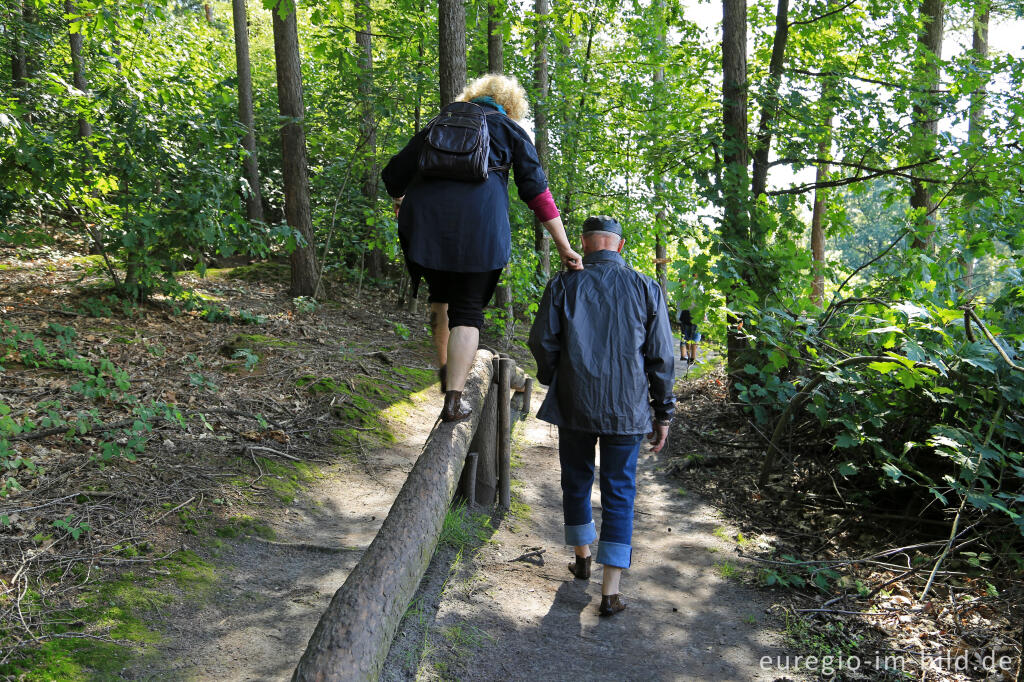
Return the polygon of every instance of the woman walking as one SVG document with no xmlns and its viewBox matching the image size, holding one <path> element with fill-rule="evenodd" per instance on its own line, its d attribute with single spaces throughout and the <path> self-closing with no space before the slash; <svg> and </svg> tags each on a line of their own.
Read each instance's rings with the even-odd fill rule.
<svg viewBox="0 0 1024 682">
<path fill-rule="evenodd" d="M 411 277 L 416 283 L 421 275 L 428 282 L 431 320 L 444 400 L 441 420 L 456 421 L 470 416 L 471 410 L 461 397 L 477 349 L 484 311 L 511 256 L 511 235 L 509 217 L 508 173 L 511 168 L 520 198 L 527 203 L 552 238 L 565 268 L 582 269 L 582 259 L 570 246 L 534 146 L 526 132 L 518 124 L 527 114 L 526 94 L 515 78 L 491 74 L 470 82 L 457 100 L 476 104 L 484 115 L 488 146 L 486 179 L 456 179 L 422 171 L 421 158 L 431 126 L 417 133 L 402 150 L 389 161 L 382 174 L 387 192 L 393 197 L 398 215 L 399 238 Z"/>
</svg>

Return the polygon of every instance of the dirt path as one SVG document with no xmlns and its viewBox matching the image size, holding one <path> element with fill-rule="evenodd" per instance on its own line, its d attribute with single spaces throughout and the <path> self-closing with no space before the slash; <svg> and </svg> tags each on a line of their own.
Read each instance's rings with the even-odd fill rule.
<svg viewBox="0 0 1024 682">
<path fill-rule="evenodd" d="M 760 657 L 781 655 L 780 639 L 765 611 L 770 604 L 766 594 L 745 587 L 727 576 L 741 565 L 727 526 L 709 506 L 683 491 L 658 469 L 663 459 L 643 448 L 639 463 L 633 566 L 622 578 L 622 591 L 629 608 L 611 619 L 598 618 L 601 571 L 598 565 L 590 582 L 574 581 L 566 569 L 572 550 L 563 545 L 556 429 L 531 417 L 523 423 L 517 441 L 521 464 L 513 473 L 521 482 L 517 486 L 521 519 L 507 517 L 468 567 L 436 559 L 421 589 L 414 618 L 408 616 L 389 658 L 385 679 L 531 680 L 574 679 L 735 681 L 778 679 L 778 672 L 760 669 Z M 541 558 L 515 559 L 536 547 L 545 550 Z M 600 527 L 600 500 L 595 486 L 594 517 Z"/>
<path fill-rule="evenodd" d="M 415 394 L 393 414 L 385 416 L 397 441 L 386 448 L 368 448 L 358 461 L 339 464 L 326 470 L 323 477 L 295 498 L 295 502 L 276 517 L 267 519 L 275 539 L 269 542 L 253 538 L 230 541 L 213 559 L 218 571 L 217 589 L 203 606 L 184 605 L 164 614 L 166 642 L 152 664 L 134 671 L 133 679 L 173 680 L 264 681 L 289 679 L 321 614 L 377 532 L 422 447 L 440 408 L 436 385 Z"/>
<path fill-rule="evenodd" d="M 600 567 L 590 582 L 573 581 L 566 568 L 571 550 L 563 546 L 556 430 L 531 417 L 517 427 L 516 513 L 495 519 L 492 540 L 469 557 L 449 547 L 441 547 L 395 640 L 383 679 L 525 680 L 587 678 L 613 680 L 771 680 L 779 677 L 757 665 L 762 655 L 778 656 L 778 637 L 766 621 L 767 598 L 726 577 L 739 564 L 727 527 L 706 504 L 681 490 L 659 470 L 660 456 L 641 451 L 633 567 L 622 579 L 628 610 L 612 619 L 599 619 Z M 211 598 L 203 606 L 183 605 L 164 613 L 166 641 L 152 663 L 134 670 L 131 679 L 223 680 L 288 680 L 322 612 L 377 531 L 433 425 L 439 400 L 434 386 L 416 394 L 389 420 L 397 441 L 387 448 L 368 449 L 360 460 L 335 466 L 270 522 L 275 541 L 248 539 L 228 542 L 214 559 L 220 576 Z M 541 557 L 515 561 L 522 553 L 543 548 Z M 600 502 L 595 490 L 595 520 L 600 523 Z"/>
</svg>

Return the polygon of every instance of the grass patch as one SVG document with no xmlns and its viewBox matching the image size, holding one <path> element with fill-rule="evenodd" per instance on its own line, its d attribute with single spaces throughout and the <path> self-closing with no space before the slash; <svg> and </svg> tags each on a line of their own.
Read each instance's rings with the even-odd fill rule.
<svg viewBox="0 0 1024 682">
<path fill-rule="evenodd" d="M 286 505 L 292 503 L 297 493 L 302 489 L 303 485 L 316 479 L 320 474 L 319 469 L 313 465 L 301 462 L 289 463 L 282 463 L 268 458 L 260 457 L 256 459 L 264 475 L 259 479 L 259 483 L 269 489 L 279 501 Z"/>
<path fill-rule="evenodd" d="M 447 510 L 439 539 L 439 544 L 443 544 L 461 551 L 477 547 L 489 541 L 494 532 L 489 516 L 470 511 L 463 502 Z"/>
<path fill-rule="evenodd" d="M 238 280 L 250 282 L 258 282 L 279 283 L 288 281 L 290 277 L 290 267 L 286 263 L 260 262 L 252 264 L 223 270 L 223 276 L 231 280 Z"/>
<path fill-rule="evenodd" d="M 102 577 L 81 591 L 63 624 L 52 626 L 43 634 L 52 638 L 18 655 L 0 668 L 0 676 L 31 682 L 46 682 L 60 680 L 102 680 L 123 679 L 124 670 L 156 656 L 153 646 L 163 640 L 163 636 L 152 624 L 161 609 L 179 600 L 198 601 L 208 598 L 215 582 L 214 568 L 193 552 L 183 551 L 155 563 L 149 573 L 125 572 Z M 29 598 L 29 608 L 46 609 L 50 606 Z M 105 639 L 93 639 L 69 636 L 77 634 L 90 635 Z M 95 568 L 91 577 L 97 578 Z"/>
<path fill-rule="evenodd" d="M 494 641 L 493 637 L 482 630 L 472 625 L 459 623 L 442 629 L 441 633 L 443 638 L 452 648 L 455 655 L 461 658 L 473 650 L 478 649 L 487 641 Z"/>
<path fill-rule="evenodd" d="M 217 528 L 215 532 L 217 536 L 224 538 L 233 538 L 249 536 L 256 536 L 271 540 L 275 538 L 276 534 L 269 526 L 261 523 L 256 519 L 249 515 L 238 515 L 233 516 L 226 520 L 224 524 Z"/>
<path fill-rule="evenodd" d="M 242 348 L 249 348 L 264 347 L 279 348 L 296 347 L 300 344 L 296 342 L 265 335 L 259 334 L 237 334 L 225 347 L 229 348 L 233 351 Z"/>
<path fill-rule="evenodd" d="M 721 577 L 728 580 L 731 579 L 738 579 L 743 576 L 743 571 L 741 568 L 727 560 L 715 564 L 715 567 Z"/>
<path fill-rule="evenodd" d="M 846 627 L 842 621 L 830 621 L 820 624 L 788 610 L 785 613 L 785 627 L 784 632 L 786 644 L 799 654 L 816 656 L 820 659 L 831 656 L 834 661 L 841 657 L 845 658 L 856 654 L 862 642 L 862 636 L 846 632 Z"/>
</svg>

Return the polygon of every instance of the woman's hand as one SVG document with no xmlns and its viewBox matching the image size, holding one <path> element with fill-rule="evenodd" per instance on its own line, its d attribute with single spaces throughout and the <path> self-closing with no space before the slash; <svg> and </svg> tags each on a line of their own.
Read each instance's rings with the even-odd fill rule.
<svg viewBox="0 0 1024 682">
<path fill-rule="evenodd" d="M 583 268 L 581 256 L 569 247 L 567 246 L 563 249 L 559 249 L 559 255 L 564 267 L 569 270 L 582 270 Z"/>
</svg>

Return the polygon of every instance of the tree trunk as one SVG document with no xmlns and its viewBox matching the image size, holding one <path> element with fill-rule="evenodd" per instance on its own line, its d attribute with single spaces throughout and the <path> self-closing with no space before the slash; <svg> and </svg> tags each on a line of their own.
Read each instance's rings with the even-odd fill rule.
<svg viewBox="0 0 1024 682">
<path fill-rule="evenodd" d="M 657 211 L 655 224 L 656 236 L 655 262 L 657 279 L 666 302 L 668 301 L 667 283 L 668 279 L 668 264 L 666 227 L 667 213 L 663 208 Z M 655 97 L 653 103 L 654 113 L 653 130 L 660 130 L 659 120 L 662 114 L 666 110 L 662 95 L 665 74 L 664 68 L 660 65 L 655 71 L 653 76 Z M 655 20 L 658 24 L 659 61 L 663 56 L 667 42 L 665 26 L 665 5 L 664 0 L 656 0 L 654 7 L 656 11 Z M 655 183 L 653 200 L 656 206 L 663 200 L 659 196 L 663 191 L 663 184 L 659 172 Z M 657 163 L 657 159 L 652 159 L 652 163 Z"/>
<path fill-rule="evenodd" d="M 918 160 L 930 159 L 934 154 L 940 116 L 937 109 L 936 96 L 941 73 L 940 61 L 942 52 L 944 0 L 921 0 L 920 15 L 923 26 L 918 38 L 918 43 L 923 53 L 923 59 L 918 87 L 920 91 L 913 108 L 912 138 L 916 138 L 920 150 Z M 911 183 L 912 189 L 910 205 L 922 213 L 917 219 L 917 226 L 911 247 L 920 249 L 929 248 L 932 243 L 932 232 L 936 223 L 934 214 L 937 208 L 932 198 L 932 190 L 929 183 L 922 179 L 922 174 L 927 174 L 927 165 L 913 170 Z"/>
<path fill-rule="evenodd" d="M 549 169 L 549 153 L 548 106 L 549 88 L 548 55 L 548 23 L 550 10 L 548 0 L 535 0 L 534 10 L 537 17 L 536 38 L 534 49 L 534 75 L 537 98 L 535 105 L 535 139 L 538 158 L 546 174 Z M 550 237 L 538 220 L 534 219 L 535 250 L 538 258 L 537 271 L 542 282 L 547 282 L 551 276 L 550 249 Z"/>
<path fill-rule="evenodd" d="M 827 131 L 818 146 L 818 157 L 821 161 L 816 169 L 816 188 L 812 213 L 811 230 L 812 270 L 813 275 L 812 288 L 812 297 L 819 307 L 824 306 L 824 286 L 825 246 L 823 223 L 827 190 L 821 186 L 827 179 L 829 168 L 828 160 L 831 150 L 832 113 L 830 107 L 827 112 L 825 127 Z M 823 86 L 823 100 L 827 99 L 827 86 Z"/>
<path fill-rule="evenodd" d="M 769 67 L 769 74 L 759 123 L 756 148 L 753 159 L 753 169 L 751 190 L 751 198 L 756 201 L 765 191 L 767 179 L 769 153 L 771 144 L 772 130 L 779 104 L 779 95 L 784 67 L 785 50 L 788 39 L 788 16 L 789 0 L 778 0 L 776 18 L 776 27 Z M 752 223 L 751 229 L 760 231 L 756 223 Z"/>
<path fill-rule="evenodd" d="M 501 17 L 504 11 L 504 0 L 489 0 L 488 5 L 488 73 L 499 74 L 504 73 L 503 60 L 503 38 Z M 511 291 L 508 285 L 499 285 L 496 290 L 495 301 L 496 306 L 505 311 L 506 339 L 510 337 L 514 322 L 514 311 Z"/>
<path fill-rule="evenodd" d="M 279 110 L 285 121 L 281 128 L 282 162 L 286 220 L 290 227 L 301 234 L 305 242 L 291 253 L 291 278 L 290 295 L 295 296 L 314 296 L 318 269 L 316 259 L 311 218 L 306 143 L 303 125 L 304 111 L 300 53 L 297 31 L 297 5 L 291 0 L 279 0 L 273 11 L 273 26 Z M 287 12 L 287 16 L 282 19 L 281 10 Z"/>
<path fill-rule="evenodd" d="M 13 12 L 14 16 L 11 26 L 11 37 L 12 45 L 11 64 L 12 90 L 18 95 L 20 100 L 24 101 L 23 89 L 27 75 L 26 50 L 26 9 L 23 1 L 15 2 Z"/>
<path fill-rule="evenodd" d="M 83 37 L 80 32 L 69 32 L 70 51 L 73 73 L 73 84 L 75 88 L 85 95 L 88 91 L 88 85 L 84 73 L 84 66 L 82 57 Z M 91 136 L 91 126 L 84 116 L 78 116 L 78 135 L 81 140 Z M 65 0 L 64 5 L 65 14 L 77 15 L 78 11 L 71 0 Z"/>
<path fill-rule="evenodd" d="M 209 3 L 204 3 L 205 16 L 208 24 L 213 24 L 214 19 L 212 7 Z"/>
<path fill-rule="evenodd" d="M 250 65 L 246 0 L 232 0 L 232 7 L 236 61 L 238 80 L 238 110 L 239 120 L 244 130 L 242 145 L 246 152 L 243 165 L 244 176 L 249 186 L 249 191 L 246 197 L 246 214 L 249 221 L 260 222 L 264 220 L 256 143 L 254 133 L 255 127 L 251 73 Z"/>
<path fill-rule="evenodd" d="M 499 74 L 504 73 L 503 58 L 503 34 L 502 19 L 504 8 L 502 0 L 489 0 L 488 5 L 488 73 Z"/>
<path fill-rule="evenodd" d="M 730 247 L 742 249 L 750 245 L 749 215 L 746 209 L 748 188 L 747 103 L 747 9 L 746 0 L 723 0 L 723 39 L 722 48 L 723 70 L 723 189 L 724 199 L 723 222 L 723 243 Z M 739 371 L 745 347 L 738 325 L 740 321 L 730 314 L 727 318 L 727 363 L 730 376 L 730 387 L 735 372 Z M 735 294 L 730 290 L 726 290 L 726 304 L 731 309 L 735 302 Z"/>
<path fill-rule="evenodd" d="M 464 7 L 461 0 L 438 0 L 439 62 L 440 103 L 441 108 L 454 101 L 464 88 L 466 83 L 466 35 Z"/>
<path fill-rule="evenodd" d="M 416 85 L 416 91 L 414 115 L 414 124 L 413 135 L 421 129 L 423 90 L 422 83 L 422 79 L 418 79 Z M 424 60 L 426 39 L 425 32 L 421 27 L 418 33 L 418 42 L 417 51 L 418 55 L 417 68 L 417 73 L 423 73 L 425 68 Z M 420 10 L 421 14 L 426 13 L 426 4 L 425 0 L 421 0 L 420 5 Z"/>
<path fill-rule="evenodd" d="M 371 29 L 371 9 L 369 0 L 357 0 L 355 7 L 355 19 L 357 28 L 356 40 L 360 55 L 358 88 L 361 110 L 360 136 L 362 140 L 364 172 L 362 187 L 362 193 L 371 217 L 375 215 L 378 193 L 378 170 L 376 162 L 376 129 L 373 98 L 373 51 Z M 365 243 L 370 244 L 368 273 L 371 278 L 377 279 L 383 276 L 384 262 L 384 255 L 376 240 L 378 229 L 372 220 L 368 220 L 364 227 Z"/>
<path fill-rule="evenodd" d="M 989 52 L 988 38 L 990 18 L 990 0 L 976 0 L 973 20 L 971 60 L 978 66 L 987 59 Z M 971 95 L 968 140 L 977 149 L 984 145 L 984 135 L 987 127 L 986 120 L 986 87 L 983 82 Z M 973 254 L 968 251 L 962 255 L 964 274 L 963 288 L 969 295 L 973 287 L 974 259 Z"/>
</svg>

